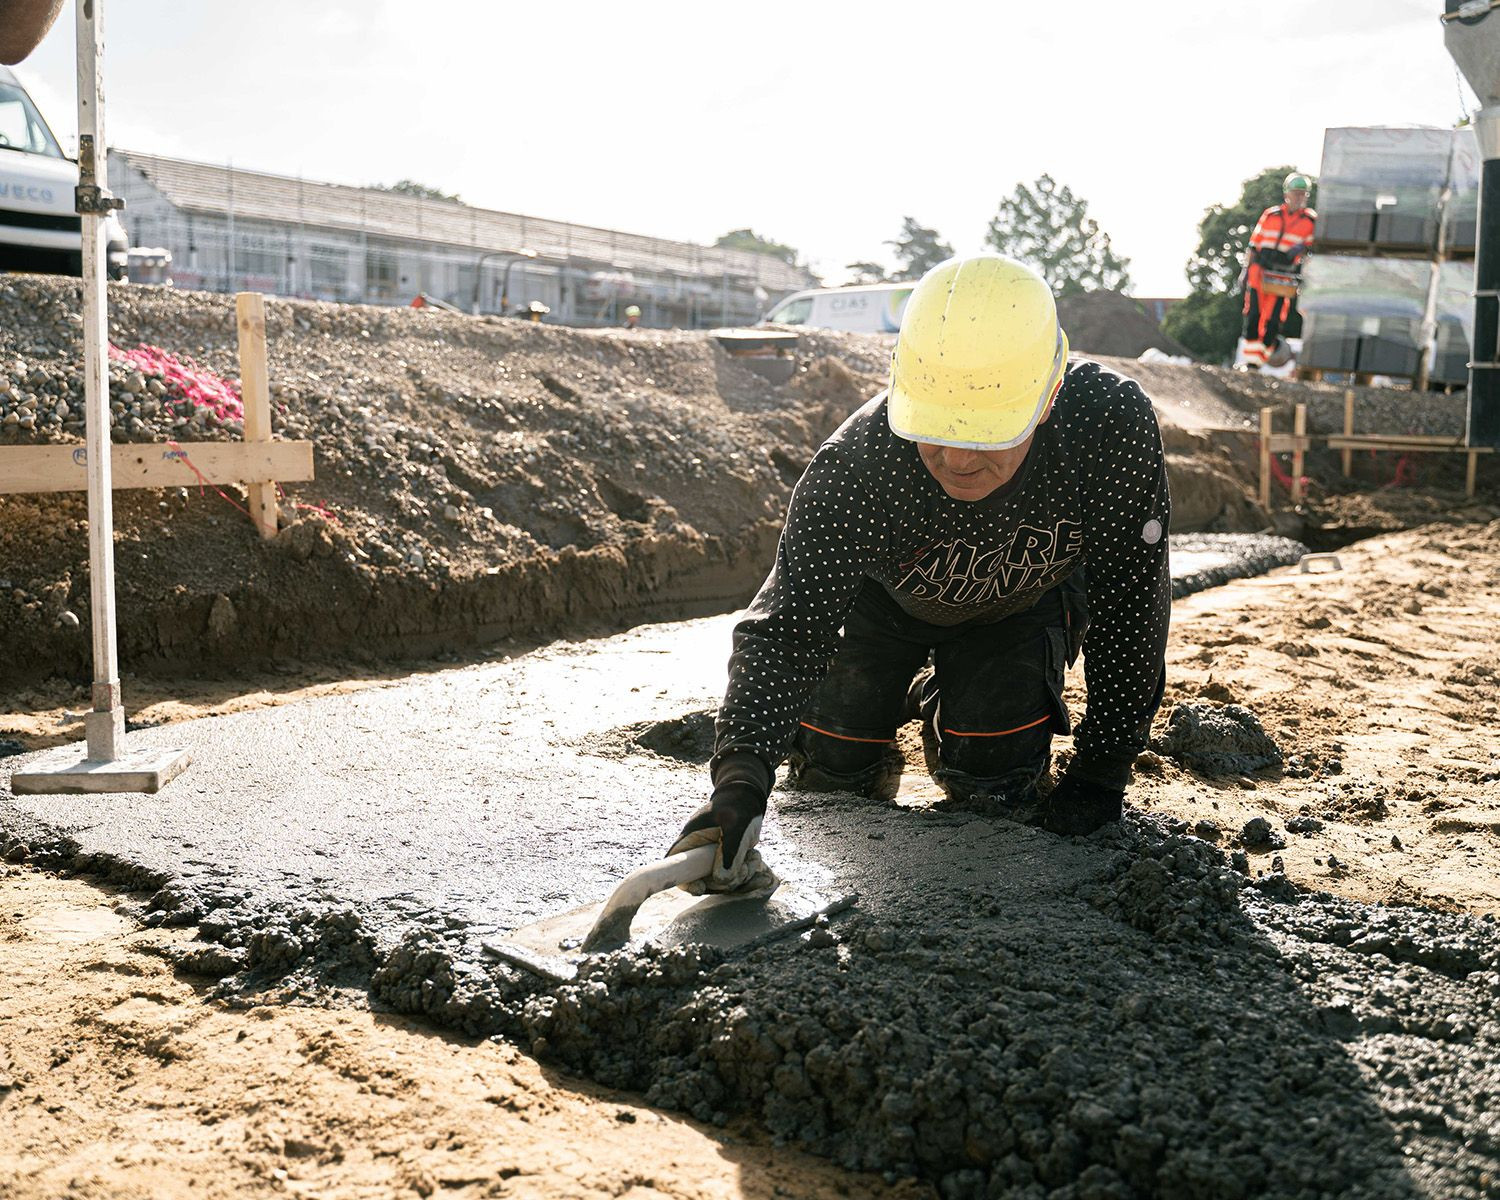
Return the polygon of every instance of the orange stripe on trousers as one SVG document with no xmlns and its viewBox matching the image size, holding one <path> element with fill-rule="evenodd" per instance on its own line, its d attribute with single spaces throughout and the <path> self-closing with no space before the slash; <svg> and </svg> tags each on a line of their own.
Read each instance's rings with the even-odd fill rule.
<svg viewBox="0 0 1500 1200">
<path fill-rule="evenodd" d="M 1024 725 L 1007 730 L 994 732 L 965 732 L 944 728 L 943 733 L 965 737 L 994 737 L 1011 735 L 1036 726 L 1049 720 L 1050 715 L 1045 715 Z"/>
<path fill-rule="evenodd" d="M 861 743 L 880 744 L 887 744 L 894 740 L 894 737 L 880 738 L 862 738 L 842 735 L 810 725 L 806 722 L 799 722 L 799 725 L 812 731 L 835 739 Z"/>
</svg>

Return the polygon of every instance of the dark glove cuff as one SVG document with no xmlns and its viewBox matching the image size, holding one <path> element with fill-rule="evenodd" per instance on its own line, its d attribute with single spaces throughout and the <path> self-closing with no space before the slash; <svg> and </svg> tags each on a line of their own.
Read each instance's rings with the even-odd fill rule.
<svg viewBox="0 0 1500 1200">
<path fill-rule="evenodd" d="M 774 781 L 774 772 L 759 755 L 749 751 L 733 751 L 718 759 L 713 765 L 712 776 L 715 793 L 727 789 L 753 791 L 762 802 L 770 795 Z"/>
</svg>

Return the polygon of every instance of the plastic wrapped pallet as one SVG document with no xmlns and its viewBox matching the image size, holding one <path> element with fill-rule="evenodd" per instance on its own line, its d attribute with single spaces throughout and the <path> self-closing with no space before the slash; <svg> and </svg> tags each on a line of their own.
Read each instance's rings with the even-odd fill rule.
<svg viewBox="0 0 1500 1200">
<path fill-rule="evenodd" d="M 1448 251 L 1473 252 L 1476 245 L 1477 219 L 1481 158 L 1474 129 L 1469 126 L 1453 131 L 1449 176 L 1450 193 L 1444 216 L 1445 225 L 1443 243 Z"/>
<path fill-rule="evenodd" d="M 1444 188 L 1452 165 L 1454 139 L 1452 130 L 1415 127 L 1345 127 L 1326 130 L 1317 201 L 1319 213 L 1318 241 L 1324 244 L 1367 244 L 1402 250 L 1435 249 Z"/>
<path fill-rule="evenodd" d="M 1449 385 L 1462 385 L 1467 382 L 1470 353 L 1470 344 L 1464 328 L 1457 321 L 1440 320 L 1437 327 L 1434 357 L 1429 373 L 1429 380 L 1434 383 Z"/>
<path fill-rule="evenodd" d="M 1431 185 L 1441 186 L 1449 169 L 1453 143 L 1453 130 L 1427 127 L 1388 127 L 1331 127 L 1325 131 L 1321 180 L 1334 179 L 1380 186 Z"/>
<path fill-rule="evenodd" d="M 1333 371 L 1411 377 L 1415 375 L 1421 358 L 1421 318 L 1365 316 L 1325 313 L 1305 315 L 1303 326 L 1303 347 L 1297 359 L 1301 367 Z"/>
<path fill-rule="evenodd" d="M 1437 272 L 1437 361 L 1441 366 L 1446 355 L 1450 361 L 1441 374 L 1435 365 L 1433 379 L 1445 384 L 1462 383 L 1467 376 L 1467 368 L 1460 372 L 1462 378 L 1454 378 L 1454 359 L 1461 354 L 1465 363 L 1469 362 L 1469 349 L 1475 342 L 1475 265 L 1472 260 L 1461 263 L 1441 263 Z"/>
<path fill-rule="evenodd" d="M 1316 253 L 1310 256 L 1304 269 L 1298 305 L 1302 314 L 1329 314 L 1356 317 L 1421 319 L 1425 310 L 1432 269 L 1430 261 L 1417 260 L 1346 256 Z"/>
</svg>

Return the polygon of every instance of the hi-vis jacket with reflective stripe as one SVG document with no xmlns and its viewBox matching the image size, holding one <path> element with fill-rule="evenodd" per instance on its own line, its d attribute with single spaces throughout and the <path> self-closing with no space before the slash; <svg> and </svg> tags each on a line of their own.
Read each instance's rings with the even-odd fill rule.
<svg viewBox="0 0 1500 1200">
<path fill-rule="evenodd" d="M 1265 209 L 1252 232 L 1249 243 L 1252 251 L 1249 285 L 1258 288 L 1260 279 L 1260 266 L 1289 265 L 1291 261 L 1300 259 L 1313 242 L 1316 222 L 1316 211 L 1306 207 L 1292 211 L 1284 203 Z M 1280 251 L 1283 258 L 1273 253 L 1268 256 L 1267 251 Z"/>
</svg>

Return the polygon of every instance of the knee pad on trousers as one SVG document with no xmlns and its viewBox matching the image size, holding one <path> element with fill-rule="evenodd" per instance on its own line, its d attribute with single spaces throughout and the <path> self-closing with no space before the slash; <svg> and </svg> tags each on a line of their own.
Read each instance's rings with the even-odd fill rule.
<svg viewBox="0 0 1500 1200">
<path fill-rule="evenodd" d="M 893 799 L 899 787 L 904 763 L 899 753 L 890 746 L 875 762 L 859 770 L 841 771 L 810 758 L 802 749 L 794 750 L 788 759 L 789 767 L 787 786 L 795 790 L 820 792 L 845 791 L 884 801 Z"/>
<path fill-rule="evenodd" d="M 1020 767 L 998 776 L 984 778 L 946 767 L 940 767 L 932 773 L 934 779 L 945 792 L 945 807 L 1002 817 L 1024 824 L 1034 824 L 1040 813 L 1040 800 L 1036 783 L 1050 764 L 1050 754 L 1040 768 L 1031 766 Z"/>
</svg>

